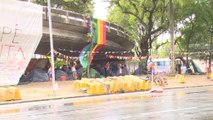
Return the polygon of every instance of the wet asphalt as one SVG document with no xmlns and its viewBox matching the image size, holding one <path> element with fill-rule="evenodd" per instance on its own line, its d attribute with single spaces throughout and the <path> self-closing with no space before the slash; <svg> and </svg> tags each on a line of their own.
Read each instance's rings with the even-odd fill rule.
<svg viewBox="0 0 213 120">
<path fill-rule="evenodd" d="M 0 105 L 0 120 L 213 120 L 213 87 L 197 87 L 195 88 L 186 88 L 165 90 L 161 93 L 151 92 L 139 92 L 120 94 L 107 95 L 87 97 L 77 98 L 63 99 L 35 102 L 31 102 L 15 104 L 10 104 Z"/>
</svg>

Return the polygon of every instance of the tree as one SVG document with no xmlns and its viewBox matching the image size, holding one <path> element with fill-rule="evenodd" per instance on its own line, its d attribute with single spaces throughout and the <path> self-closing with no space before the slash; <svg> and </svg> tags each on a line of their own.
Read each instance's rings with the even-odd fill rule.
<svg viewBox="0 0 213 120">
<path fill-rule="evenodd" d="M 51 2 L 52 6 L 56 8 L 60 8 L 66 10 L 73 11 L 78 13 L 85 14 L 85 12 L 91 14 L 93 13 L 93 0 L 51 0 Z M 47 0 L 32 0 L 32 2 L 45 6 L 47 5 Z"/>
<path fill-rule="evenodd" d="M 181 35 L 176 40 L 176 42 L 179 46 L 182 51 L 186 51 L 187 53 L 191 52 L 204 51 L 206 46 L 206 43 L 208 43 L 210 47 L 206 49 L 210 49 L 212 48 L 211 46 L 212 42 L 211 38 L 213 22 L 212 23 L 213 15 L 212 9 L 210 5 L 210 0 L 199 0 L 195 1 L 191 1 L 189 6 L 187 7 L 182 8 L 184 9 L 179 10 L 181 14 L 179 14 L 179 16 L 183 16 L 181 21 L 179 22 L 181 23 L 183 27 L 177 29 L 180 31 Z M 186 62 L 187 64 L 185 65 L 189 68 L 188 62 Z M 186 54 L 186 58 L 188 59 L 188 55 L 190 54 Z M 211 60 L 210 63 L 208 64 L 211 64 Z M 203 44 L 204 48 L 202 46 Z"/>
<path fill-rule="evenodd" d="M 158 55 L 163 58 L 168 58 L 169 56 L 169 54 L 167 53 L 169 53 L 171 49 L 171 45 L 170 45 L 169 41 L 167 42 L 162 46 L 158 49 Z"/>
<path fill-rule="evenodd" d="M 110 21 L 122 26 L 129 34 L 131 39 L 134 41 L 138 42 L 140 46 L 141 52 L 139 52 L 138 56 L 149 56 L 150 52 L 148 50 L 152 48 L 152 43 L 157 40 L 156 38 L 161 34 L 167 30 L 168 26 L 168 16 L 167 12 L 168 7 L 168 3 L 166 3 L 166 0 L 109 0 L 112 6 L 112 8 L 110 11 L 109 21 Z"/>
</svg>

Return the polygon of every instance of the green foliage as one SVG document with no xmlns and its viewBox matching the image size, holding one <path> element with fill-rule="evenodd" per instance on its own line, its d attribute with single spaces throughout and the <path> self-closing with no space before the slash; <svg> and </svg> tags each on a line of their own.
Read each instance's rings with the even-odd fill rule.
<svg viewBox="0 0 213 120">
<path fill-rule="evenodd" d="M 66 65 L 66 62 L 62 60 L 54 60 L 54 64 L 55 68 L 59 68 L 63 66 L 64 65 Z M 51 57 L 49 56 L 47 57 L 50 63 L 51 63 Z"/>
<path fill-rule="evenodd" d="M 170 47 L 171 49 L 170 44 L 168 41 L 167 43 L 159 48 L 158 53 L 159 57 L 162 58 L 168 58 L 170 54 L 169 55 L 170 51 Z"/>
<path fill-rule="evenodd" d="M 53 62 L 55 63 L 55 68 L 59 68 L 63 66 L 64 65 L 66 65 L 65 61 L 57 61 Z"/>
<path fill-rule="evenodd" d="M 109 0 L 112 6 L 110 10 L 110 15 L 108 18 L 108 20 L 121 26 L 128 32 L 130 36 L 132 41 L 135 41 L 139 43 L 142 52 L 141 54 L 147 55 L 147 50 L 151 48 L 151 44 L 156 40 L 156 37 L 166 30 L 168 27 L 168 20 L 167 15 L 168 17 L 167 10 L 168 12 L 167 3 L 164 2 L 167 0 L 160 0 L 162 1 L 156 0 Z"/>
<path fill-rule="evenodd" d="M 179 23 L 181 23 L 183 27 L 179 28 L 178 29 L 181 35 L 182 36 L 178 38 L 176 42 L 177 42 L 179 46 L 182 51 L 187 51 L 192 52 L 203 51 L 207 49 L 210 49 L 209 45 L 211 41 L 211 36 L 213 29 L 213 12 L 212 8 L 210 4 L 210 0 L 190 0 L 190 1 L 187 6 L 188 7 L 183 7 L 183 8 L 176 11 L 177 14 L 175 15 L 179 16 Z"/>
<path fill-rule="evenodd" d="M 73 11 L 79 13 L 85 14 L 86 13 L 90 15 L 91 15 L 93 11 L 92 12 L 93 8 L 93 0 L 51 0 L 51 6 L 57 8 L 61 8 L 65 10 Z M 47 0 L 32 0 L 32 2 L 45 6 L 47 6 Z"/>
<path fill-rule="evenodd" d="M 103 78 L 102 74 L 101 76 L 100 73 L 95 70 L 96 69 L 90 68 L 89 73 L 90 78 Z M 87 69 L 84 68 L 82 72 L 82 77 L 87 77 Z"/>
</svg>

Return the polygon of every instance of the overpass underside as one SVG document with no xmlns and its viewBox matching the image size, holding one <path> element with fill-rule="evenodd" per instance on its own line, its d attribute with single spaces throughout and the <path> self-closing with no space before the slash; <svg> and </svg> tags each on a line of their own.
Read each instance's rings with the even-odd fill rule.
<svg viewBox="0 0 213 120">
<path fill-rule="evenodd" d="M 88 30 L 84 17 L 82 15 L 74 13 L 67 11 L 52 9 L 53 35 L 54 49 L 66 55 L 73 57 L 77 57 L 79 56 L 79 52 L 70 52 L 71 50 L 74 51 L 81 51 L 86 44 L 88 44 L 88 41 L 86 37 Z M 132 44 L 128 39 L 128 35 L 124 33 L 120 27 L 113 24 L 107 23 L 107 34 L 106 32 L 107 45 L 100 50 L 101 51 L 120 51 L 131 50 L 133 46 L 133 42 Z M 50 51 L 49 29 L 47 14 L 47 10 L 48 9 L 44 8 L 43 21 L 43 35 L 38 47 L 35 53 L 38 54 L 47 55 Z M 98 53 L 100 54 L 96 54 L 94 59 L 103 59 L 105 58 L 105 54 Z"/>
</svg>

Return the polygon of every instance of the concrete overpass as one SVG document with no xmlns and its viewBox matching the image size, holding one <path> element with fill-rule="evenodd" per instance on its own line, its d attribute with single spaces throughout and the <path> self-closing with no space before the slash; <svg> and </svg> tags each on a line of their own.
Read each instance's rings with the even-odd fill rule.
<svg viewBox="0 0 213 120">
<path fill-rule="evenodd" d="M 53 31 L 54 49 L 61 49 L 72 50 L 76 50 L 80 51 L 87 43 L 88 42 L 86 38 L 87 32 L 87 26 L 85 17 L 83 15 L 69 11 L 60 10 L 56 9 L 52 9 L 52 15 L 53 27 Z M 106 23 L 107 27 L 107 31 L 106 35 L 107 41 L 107 45 L 100 51 L 106 51 L 121 50 L 121 51 L 125 50 L 129 50 L 133 47 L 133 43 L 129 42 L 129 38 L 125 32 L 124 33 L 124 29 L 114 24 L 108 22 Z M 43 36 L 36 51 L 36 54 L 41 54 L 45 55 L 46 54 L 50 51 L 49 32 L 47 12 L 47 8 L 45 6 L 43 9 Z M 76 54 L 68 52 L 63 51 L 65 52 L 63 53 L 69 55 L 74 56 L 78 56 L 77 52 Z"/>
</svg>

